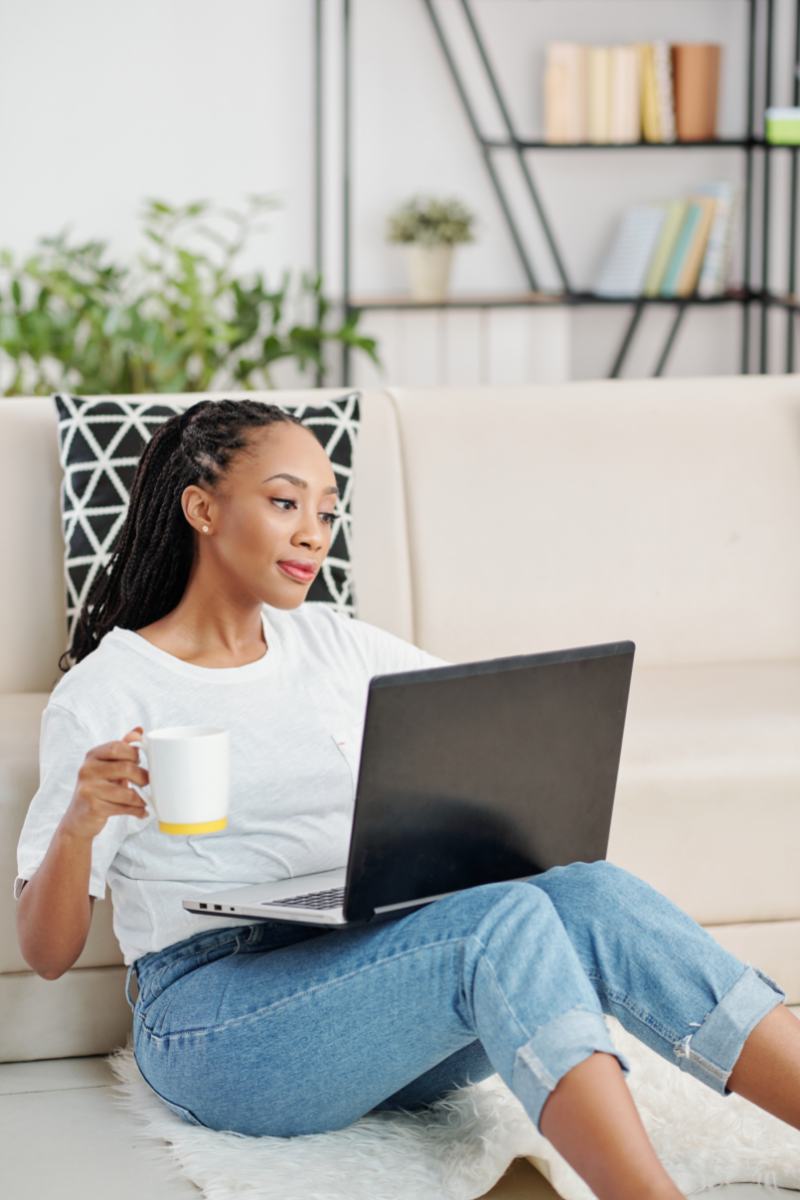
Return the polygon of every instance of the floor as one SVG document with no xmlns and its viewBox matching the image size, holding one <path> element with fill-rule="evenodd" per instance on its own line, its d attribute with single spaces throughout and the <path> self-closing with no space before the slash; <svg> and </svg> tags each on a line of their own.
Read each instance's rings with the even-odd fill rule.
<svg viewBox="0 0 800 1200">
<path fill-rule="evenodd" d="M 131 1119 L 114 1103 L 111 1091 L 113 1079 L 104 1058 L 83 1058 L 0 1065 L 0 1170 L 3 1200 L 122 1200 L 199 1200 L 200 1192 L 175 1169 L 167 1155 L 154 1155 L 152 1144 L 139 1137 Z M 519 1159 L 489 1194 L 493 1200 L 556 1200 L 556 1194 L 546 1181 L 528 1162 Z M 754 1185 L 738 1185 L 714 1189 L 713 1200 L 774 1200 L 776 1193 Z M 786 1192 L 787 1200 L 797 1194 Z"/>
</svg>

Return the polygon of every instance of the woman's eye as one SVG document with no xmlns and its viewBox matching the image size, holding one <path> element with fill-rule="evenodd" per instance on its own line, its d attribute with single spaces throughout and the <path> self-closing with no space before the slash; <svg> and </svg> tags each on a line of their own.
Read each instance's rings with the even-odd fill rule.
<svg viewBox="0 0 800 1200">
<path fill-rule="evenodd" d="M 295 500 L 278 498 L 273 497 L 271 502 L 283 510 L 281 511 L 289 511 L 296 506 Z"/>
<path fill-rule="evenodd" d="M 329 525 L 333 525 L 336 515 L 336 514 L 332 512 L 324 512 L 319 514 L 322 520 Z"/>
</svg>

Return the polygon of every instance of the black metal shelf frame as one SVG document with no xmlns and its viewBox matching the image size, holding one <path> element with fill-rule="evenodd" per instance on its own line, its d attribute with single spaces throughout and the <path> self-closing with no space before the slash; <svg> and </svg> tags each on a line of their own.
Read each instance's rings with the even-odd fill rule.
<svg viewBox="0 0 800 1200">
<path fill-rule="evenodd" d="M 517 303 L 549 302 L 573 305 L 628 303 L 633 308 L 608 377 L 617 378 L 622 371 L 646 308 L 655 303 L 676 308 L 653 373 L 662 376 L 687 310 L 696 306 L 736 303 L 742 308 L 741 373 L 750 374 L 753 307 L 761 318 L 756 328 L 758 372 L 766 373 L 769 357 L 769 309 L 782 306 L 787 312 L 786 371 L 794 370 L 794 320 L 800 308 L 770 291 L 770 220 L 771 152 L 783 148 L 769 145 L 756 131 L 756 73 L 759 12 L 765 27 L 762 96 L 758 108 L 760 125 L 763 129 L 763 110 L 773 102 L 773 59 L 775 0 L 744 0 L 748 7 L 747 90 L 747 127 L 743 137 L 697 142 L 560 145 L 519 137 L 498 76 L 468 0 L 458 0 L 506 131 L 506 138 L 485 136 L 434 0 L 421 0 L 472 132 L 531 293 L 538 293 L 536 300 L 470 301 L 458 307 L 488 308 Z M 574 289 L 529 161 L 530 153 L 609 150 L 670 151 L 696 148 L 741 149 L 745 155 L 743 288 L 710 301 L 694 296 L 677 299 L 662 297 L 612 300 Z M 381 301 L 359 303 L 352 293 L 352 0 L 342 0 L 342 169 L 343 308 L 347 316 L 366 309 L 402 307 Z M 506 189 L 494 161 L 496 153 L 513 152 L 531 204 L 550 253 L 563 290 L 545 298 L 542 294 L 532 259 L 524 241 Z M 316 137 L 315 144 L 317 270 L 323 271 L 322 55 L 322 0 L 315 0 Z M 796 286 L 798 147 L 790 147 L 791 165 L 789 228 L 789 295 L 793 297 Z M 793 103 L 800 103 L 800 0 L 795 3 Z M 760 230 L 754 230 L 755 196 L 754 170 L 757 152 L 762 157 Z M 760 279 L 756 285 L 754 263 L 754 236 L 760 232 Z M 347 346 L 343 348 L 343 382 L 350 383 L 350 358 Z"/>
</svg>

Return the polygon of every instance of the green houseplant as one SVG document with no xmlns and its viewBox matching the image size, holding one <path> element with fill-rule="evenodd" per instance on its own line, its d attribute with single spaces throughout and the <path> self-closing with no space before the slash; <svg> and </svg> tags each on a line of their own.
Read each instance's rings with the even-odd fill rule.
<svg viewBox="0 0 800 1200">
<path fill-rule="evenodd" d="M 66 235 L 41 239 L 34 254 L 18 264 L 9 252 L 0 253 L 0 389 L 4 395 L 43 394 L 63 387 L 86 395 L 151 392 L 194 392 L 232 388 L 247 390 L 274 386 L 270 368 L 281 359 L 293 359 L 300 368 L 325 376 L 325 343 L 347 344 L 377 360 L 375 341 L 359 335 L 356 316 L 335 325 L 319 278 L 304 274 L 295 283 L 287 272 L 277 288 L 269 289 L 261 272 L 241 273 L 238 260 L 262 226 L 261 217 L 275 204 L 267 197 L 253 197 L 241 211 L 219 209 L 203 201 L 176 207 L 153 199 L 144 206 L 143 227 L 147 247 L 132 268 L 113 263 L 102 240 L 72 245 Z"/>
<path fill-rule="evenodd" d="M 401 205 L 389 218 L 387 228 L 388 241 L 405 245 L 412 296 L 422 302 L 441 302 L 447 298 L 454 246 L 474 240 L 475 217 L 460 200 L 418 196 Z"/>
</svg>

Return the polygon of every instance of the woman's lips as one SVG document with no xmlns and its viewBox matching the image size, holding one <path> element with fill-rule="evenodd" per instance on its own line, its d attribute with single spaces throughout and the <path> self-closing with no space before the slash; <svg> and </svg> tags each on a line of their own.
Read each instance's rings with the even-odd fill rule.
<svg viewBox="0 0 800 1200">
<path fill-rule="evenodd" d="M 284 560 L 278 562 L 279 568 L 291 578 L 299 582 L 308 583 L 313 580 L 318 570 L 318 564 L 312 561 L 306 560 Z"/>
</svg>

